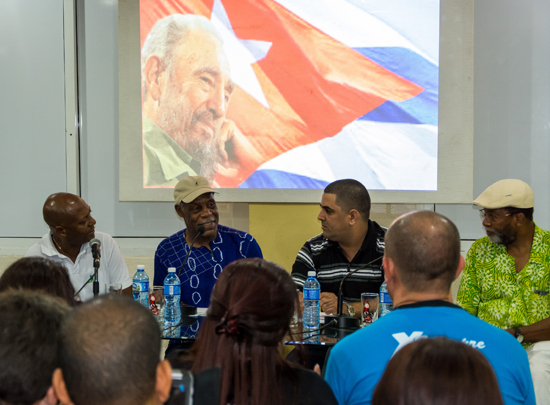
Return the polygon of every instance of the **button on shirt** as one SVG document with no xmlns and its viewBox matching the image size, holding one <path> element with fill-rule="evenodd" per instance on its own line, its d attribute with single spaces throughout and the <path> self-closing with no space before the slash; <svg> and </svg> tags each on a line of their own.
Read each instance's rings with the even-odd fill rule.
<svg viewBox="0 0 550 405">
<path fill-rule="evenodd" d="M 42 237 L 41 242 L 32 246 L 27 252 L 25 256 L 37 256 L 47 258 L 62 264 L 68 271 L 71 282 L 76 292 L 87 282 L 94 273 L 92 252 L 88 243 L 83 244 L 74 264 L 71 259 L 59 252 L 55 247 L 51 237 L 51 233 L 48 233 Z M 110 235 L 96 231 L 94 236 L 101 241 L 101 254 L 100 267 L 98 273 L 98 278 L 100 289 L 100 294 L 105 293 L 105 284 L 118 283 L 122 284 L 122 289 L 129 288 L 132 284 L 132 280 L 129 274 L 127 266 L 119 249 L 116 243 Z M 79 294 L 79 299 L 83 301 L 93 298 L 93 285 L 90 280 Z"/>
<path fill-rule="evenodd" d="M 550 313 L 550 249 L 550 232 L 541 229 L 535 225 L 535 231 L 529 261 L 520 272 L 516 273 L 514 257 L 508 254 L 505 245 L 501 245 L 491 242 L 487 236 L 474 242 L 467 254 L 465 266 L 456 302 L 470 313 L 500 328 L 509 328 L 529 325 L 549 317 Z"/>
<path fill-rule="evenodd" d="M 256 240 L 248 233 L 220 225 L 218 225 L 218 233 L 216 239 L 209 243 L 210 249 L 204 246 L 194 247 L 191 252 L 187 262 L 179 277 L 181 282 L 181 302 L 194 307 L 209 307 L 211 291 L 220 273 L 225 266 L 236 260 L 246 258 L 262 258 L 262 252 Z M 160 243 L 155 254 L 155 267 L 154 286 L 162 286 L 167 275 L 169 267 L 175 267 L 178 274 L 186 255 L 190 248 L 185 239 L 185 229 L 165 239 Z"/>
</svg>

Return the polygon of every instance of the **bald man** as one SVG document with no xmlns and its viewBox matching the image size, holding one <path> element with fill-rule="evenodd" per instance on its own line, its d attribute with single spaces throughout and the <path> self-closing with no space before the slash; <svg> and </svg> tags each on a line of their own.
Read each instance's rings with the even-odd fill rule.
<svg viewBox="0 0 550 405">
<path fill-rule="evenodd" d="M 479 319 L 452 303 L 451 284 L 464 268 L 464 260 L 460 253 L 460 237 L 456 226 L 446 217 L 430 211 L 419 211 L 400 216 L 386 232 L 383 263 L 388 290 L 393 301 L 394 309 L 391 313 L 349 336 L 334 346 L 330 355 L 325 376 L 340 405 L 370 404 L 374 388 L 381 377 L 388 362 L 395 352 L 410 342 L 427 337 L 443 336 L 464 342 L 481 351 L 491 364 L 496 374 L 505 405 L 522 404 L 535 405 L 535 395 L 526 352 L 512 335 Z"/>
<path fill-rule="evenodd" d="M 171 386 L 171 368 L 167 360 L 159 362 L 160 354 L 161 334 L 157 322 L 148 310 L 139 303 L 128 298 L 114 295 L 107 295 L 79 306 L 66 317 L 61 327 L 58 355 L 60 367 L 53 373 L 53 385 L 58 398 L 63 405 L 106 405 L 110 404 L 125 405 L 159 405 L 167 401 Z"/>
<path fill-rule="evenodd" d="M 92 252 L 89 243 L 94 237 L 101 241 L 101 262 L 98 274 L 98 280 L 100 284 L 100 293 L 103 293 L 105 284 L 120 283 L 123 289 L 122 294 L 132 296 L 132 280 L 129 274 L 127 266 L 115 241 L 107 234 L 95 231 L 96 220 L 92 217 L 90 208 L 83 199 L 78 196 L 67 193 L 57 193 L 49 196 L 43 206 L 43 216 L 46 223 L 49 227 L 49 232 L 43 236 L 40 242 L 34 245 L 27 251 L 26 256 L 39 256 L 51 259 L 64 265 L 67 269 L 73 286 L 77 292 L 84 286 L 78 297 L 83 301 L 93 298 L 92 277 L 94 273 Z"/>
</svg>

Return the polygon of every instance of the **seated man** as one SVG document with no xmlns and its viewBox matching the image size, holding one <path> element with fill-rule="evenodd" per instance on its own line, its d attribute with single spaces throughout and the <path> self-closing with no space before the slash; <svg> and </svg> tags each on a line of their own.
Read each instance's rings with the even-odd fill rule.
<svg viewBox="0 0 550 405">
<path fill-rule="evenodd" d="M 351 271 L 361 269 L 345 280 L 343 287 L 344 313 L 360 318 L 361 309 L 360 294 L 364 292 L 378 292 L 384 278 L 382 262 L 385 229 L 369 219 L 371 202 L 368 190 L 357 180 L 346 179 L 333 182 L 325 188 L 321 201 L 321 211 L 318 216 L 323 233 L 307 241 L 299 252 L 292 269 L 292 276 L 301 291 L 307 278 L 308 271 L 315 270 L 321 287 L 321 310 L 328 314 L 337 314 L 337 294 L 342 278 Z"/>
<path fill-rule="evenodd" d="M 550 403 L 550 287 L 550 232 L 539 228 L 533 221 L 534 196 L 530 186 L 520 180 L 509 179 L 496 182 L 485 190 L 472 204 L 482 207 L 482 223 L 488 235 L 478 240 L 471 246 L 466 258 L 466 263 L 457 298 L 457 303 L 472 314 L 508 332 L 522 342 L 528 354 L 537 401 L 540 404 Z"/>
<path fill-rule="evenodd" d="M 77 292 L 85 285 L 78 295 L 82 301 L 93 298 L 93 291 L 91 277 L 94 273 L 92 250 L 88 243 L 95 237 L 101 242 L 101 262 L 98 274 L 98 279 L 100 286 L 113 283 L 118 283 L 122 285 L 124 295 L 132 296 L 132 280 L 129 274 L 127 266 L 117 245 L 111 236 L 101 232 L 95 232 L 96 221 L 91 215 L 91 209 L 81 197 L 67 193 L 58 193 L 48 196 L 43 208 L 43 218 L 51 230 L 42 237 L 41 241 L 30 248 L 24 256 L 39 256 L 48 258 L 64 265 L 67 269 L 74 288 Z M 102 287 L 100 287 L 100 293 L 104 292 Z"/>
<path fill-rule="evenodd" d="M 57 353 L 57 336 L 64 316 L 69 310 L 68 305 L 58 298 L 35 291 L 12 291 L 0 293 L 0 403 L 4 405 L 27 404 L 54 405 L 58 402 L 52 386 L 52 374 L 58 366 Z"/>
<path fill-rule="evenodd" d="M 116 404 L 149 405 L 162 404 L 168 399 L 171 386 L 171 367 L 167 361 L 159 362 L 161 337 L 158 325 L 151 313 L 143 306 L 130 298 L 113 295 L 107 295 L 77 307 L 66 317 L 61 328 L 59 348 L 59 358 L 60 368 L 56 369 L 53 375 L 53 385 L 61 404 L 72 405 L 103 405 Z"/>
<path fill-rule="evenodd" d="M 174 234 L 160 243 L 155 253 L 154 278 L 154 286 L 162 286 L 168 273 L 168 268 L 175 267 L 181 282 L 181 302 L 191 306 L 205 308 L 209 306 L 211 292 L 219 274 L 226 265 L 238 259 L 246 258 L 263 257 L 259 245 L 250 234 L 218 224 L 219 215 L 214 195 L 215 191 L 203 176 L 189 176 L 180 181 L 174 189 L 175 207 L 178 216 L 184 219 L 187 228 Z M 184 260 L 193 242 L 193 248 L 183 269 Z"/>
<path fill-rule="evenodd" d="M 334 346 L 330 355 L 325 376 L 340 405 L 361 404 L 370 404 L 374 389 L 381 377 L 388 362 L 395 352 L 408 343 L 426 337 L 443 336 L 464 342 L 480 350 L 494 368 L 505 405 L 536 404 L 527 356 L 520 344 L 509 334 L 471 315 L 456 305 L 452 304 L 451 285 L 464 266 L 464 260 L 460 254 L 460 237 L 456 226 L 442 215 L 429 211 L 422 211 L 403 215 L 394 222 L 386 233 L 386 247 L 383 261 L 388 289 L 395 309 L 370 325 L 352 334 Z"/>
</svg>

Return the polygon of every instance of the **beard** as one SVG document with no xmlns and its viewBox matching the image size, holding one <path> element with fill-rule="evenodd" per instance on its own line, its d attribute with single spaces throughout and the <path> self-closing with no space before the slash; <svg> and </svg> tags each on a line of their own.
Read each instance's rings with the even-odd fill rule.
<svg viewBox="0 0 550 405">
<path fill-rule="evenodd" d="M 516 241 L 517 235 L 512 232 L 510 226 L 506 225 L 501 232 L 497 231 L 493 228 L 485 227 L 486 231 L 492 232 L 494 234 L 490 236 L 488 235 L 489 240 L 495 244 L 506 245 L 510 244 Z"/>
<path fill-rule="evenodd" d="M 212 138 L 207 140 L 202 139 L 191 131 L 193 126 L 198 122 L 203 122 L 214 128 L 213 121 L 213 114 L 209 111 L 205 111 L 199 114 L 193 114 L 188 101 L 184 95 L 180 94 L 175 94 L 174 86 L 170 86 L 167 95 L 161 99 L 161 105 L 164 105 L 159 122 L 159 126 L 171 137 L 192 157 L 201 163 L 201 170 L 200 174 L 212 182 L 218 170 L 218 165 L 223 162 L 218 150 L 218 145 L 220 134 L 220 130 L 215 128 Z"/>
</svg>

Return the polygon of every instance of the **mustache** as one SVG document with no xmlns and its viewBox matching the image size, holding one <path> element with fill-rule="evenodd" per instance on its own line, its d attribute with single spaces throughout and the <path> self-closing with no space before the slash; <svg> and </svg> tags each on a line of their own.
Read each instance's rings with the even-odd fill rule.
<svg viewBox="0 0 550 405">
<path fill-rule="evenodd" d="M 207 125 L 213 129 L 215 133 L 216 132 L 215 123 L 215 119 L 214 114 L 210 111 L 207 110 L 200 113 L 194 114 L 192 118 L 193 123 L 194 122 L 200 122 Z"/>
</svg>

